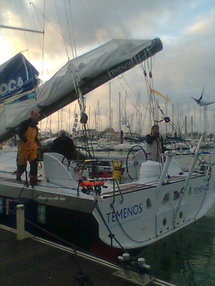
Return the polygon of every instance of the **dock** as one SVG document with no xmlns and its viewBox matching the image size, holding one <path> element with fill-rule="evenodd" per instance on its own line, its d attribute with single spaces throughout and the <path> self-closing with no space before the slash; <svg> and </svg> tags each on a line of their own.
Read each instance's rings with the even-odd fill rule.
<svg viewBox="0 0 215 286">
<path fill-rule="evenodd" d="M 23 233 L 24 222 L 17 222 L 17 229 L 13 229 L 7 226 L 0 225 L 0 251 L 1 255 L 0 266 L 0 285 L 3 286 L 88 286 L 132 286 L 136 285 L 149 286 L 177 286 L 172 284 L 155 278 L 147 274 L 141 274 L 122 268 L 117 264 L 112 263 L 106 260 L 92 254 L 46 240 L 36 236 L 32 236 L 24 230 Z M 17 219 L 24 217 L 18 214 Z"/>
</svg>

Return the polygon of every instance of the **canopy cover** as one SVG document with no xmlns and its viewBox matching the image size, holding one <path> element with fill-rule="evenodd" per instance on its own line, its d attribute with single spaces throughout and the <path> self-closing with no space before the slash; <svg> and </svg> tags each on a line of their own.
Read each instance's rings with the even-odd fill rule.
<svg viewBox="0 0 215 286">
<path fill-rule="evenodd" d="M 40 109 L 41 119 L 51 114 L 66 105 L 77 99 L 78 95 L 78 90 L 84 95 L 106 82 L 123 73 L 162 50 L 162 42 L 157 38 L 152 40 L 126 40 L 118 39 L 112 40 L 93 50 L 85 54 L 67 62 L 52 78 L 38 88 L 36 94 L 31 88 L 37 84 L 37 72 L 31 64 L 25 59 L 22 63 L 29 63 L 31 68 L 27 78 L 26 64 L 23 65 L 22 69 L 16 72 L 16 75 L 21 77 L 24 84 L 20 85 L 20 81 L 16 80 L 8 84 L 11 81 L 7 81 L 8 89 L 2 85 L 6 81 L 0 81 L 1 90 L 0 97 L 2 100 L 0 104 L 0 141 L 4 141 L 16 133 L 19 125 L 21 121 L 28 118 L 31 110 L 36 107 Z M 11 68 L 6 72 L 5 68 L 11 62 L 9 61 L 0 67 L 0 73 L 3 73 L 2 78 L 12 79 L 13 69 Z M 25 100 L 18 100 L 12 101 L 12 104 L 8 104 L 7 100 L 12 95 L 19 95 L 21 92 Z M 20 75 L 26 73 L 24 80 Z M 31 89 L 26 89 L 28 85 Z"/>
</svg>

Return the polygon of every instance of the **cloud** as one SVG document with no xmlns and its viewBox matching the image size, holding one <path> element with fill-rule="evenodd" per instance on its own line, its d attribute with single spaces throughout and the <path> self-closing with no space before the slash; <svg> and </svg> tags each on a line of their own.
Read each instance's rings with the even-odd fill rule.
<svg viewBox="0 0 215 286">
<path fill-rule="evenodd" d="M 69 1 L 47 0 L 44 13 L 43 1 L 39 0 L 26 1 L 0 0 L 0 24 L 13 25 L 35 29 L 43 29 L 43 23 L 45 19 L 45 35 L 0 30 L 0 43 L 4 43 L 0 57 L 2 63 L 15 53 L 28 48 L 25 54 L 28 58 L 40 71 L 46 79 L 61 67 L 68 59 L 86 52 L 113 38 L 149 38 L 160 37 L 165 48 L 153 58 L 153 76 L 155 88 L 170 97 L 173 102 L 188 103 L 192 104 L 191 96 L 198 96 L 204 84 L 206 85 L 205 97 L 212 100 L 214 95 L 215 85 L 214 77 L 215 71 L 214 53 L 215 39 L 215 5 L 213 1 L 188 0 L 161 0 L 80 0 Z M 147 103 L 146 90 L 144 86 L 144 78 L 139 67 L 123 75 L 125 79 L 131 88 L 122 80 L 116 79 L 112 81 L 114 95 L 117 101 L 119 92 L 124 93 L 126 89 L 129 95 L 127 104 L 131 112 L 135 112 L 135 106 L 139 91 L 141 95 L 141 102 L 145 107 Z M 91 113 L 96 107 L 95 102 L 101 99 L 100 108 L 102 114 L 107 114 L 107 106 L 103 104 L 102 99 L 108 97 L 108 90 L 106 84 L 88 95 L 88 103 L 91 107 Z M 117 102 L 114 110 L 115 114 L 117 111 Z"/>
</svg>

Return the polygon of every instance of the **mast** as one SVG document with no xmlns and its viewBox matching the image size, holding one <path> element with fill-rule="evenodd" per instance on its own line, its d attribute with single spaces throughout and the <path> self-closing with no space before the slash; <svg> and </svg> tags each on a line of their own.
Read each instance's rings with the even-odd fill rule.
<svg viewBox="0 0 215 286">
<path fill-rule="evenodd" d="M 188 132 L 187 125 L 187 115 L 185 115 L 185 134 L 186 136 Z"/>
<path fill-rule="evenodd" d="M 52 135 L 52 123 L 51 116 L 50 114 L 49 127 L 50 132 L 49 136 L 51 137 Z"/>
<path fill-rule="evenodd" d="M 193 116 L 192 114 L 190 120 L 191 118 L 191 133 L 193 137 L 194 128 L 193 127 Z"/>
<path fill-rule="evenodd" d="M 96 113 L 96 109 L 94 112 L 94 116 L 95 126 L 95 130 L 98 131 L 97 128 L 97 122 Z"/>
<path fill-rule="evenodd" d="M 175 114 L 174 105 L 173 102 L 171 106 L 172 108 L 172 122 L 175 122 Z"/>
<path fill-rule="evenodd" d="M 71 118 L 71 112 L 69 107 L 69 113 L 68 126 L 68 131 L 70 135 L 70 126 L 71 122 L 70 124 Z"/>
<path fill-rule="evenodd" d="M 141 133 L 141 119 L 140 104 L 140 93 L 138 93 L 138 134 L 140 137 Z"/>
<path fill-rule="evenodd" d="M 119 108 L 119 119 L 118 117 L 119 123 L 119 130 L 120 132 L 122 128 L 121 123 L 121 94 L 119 91 L 119 106 L 118 104 Z"/>
<path fill-rule="evenodd" d="M 98 125 L 97 123 L 98 127 L 98 132 L 99 132 L 101 128 L 100 115 L 100 104 L 98 99 L 97 105 L 98 119 Z"/>
<path fill-rule="evenodd" d="M 207 108 L 204 104 L 203 112 L 204 116 L 203 129 L 203 136 L 205 136 L 206 138 L 207 132 L 207 119 L 206 108 Z"/>
<path fill-rule="evenodd" d="M 60 113 L 59 115 L 60 111 L 57 111 L 57 119 L 58 117 L 57 124 L 57 133 L 60 129 Z"/>
<path fill-rule="evenodd" d="M 88 108 L 88 125 L 90 129 L 91 121 L 91 114 L 90 105 Z"/>
<path fill-rule="evenodd" d="M 168 102 L 165 102 L 165 114 L 168 114 Z M 167 137 L 168 129 L 168 124 L 165 124 L 165 133 Z"/>
</svg>

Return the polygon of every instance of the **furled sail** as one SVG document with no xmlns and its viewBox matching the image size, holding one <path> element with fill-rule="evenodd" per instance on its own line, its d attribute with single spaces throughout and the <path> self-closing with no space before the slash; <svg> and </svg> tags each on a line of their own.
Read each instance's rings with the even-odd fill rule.
<svg viewBox="0 0 215 286">
<path fill-rule="evenodd" d="M 97 48 L 85 54 L 67 62 L 51 79 L 37 89 L 36 96 L 30 96 L 26 100 L 12 101 L 11 104 L 4 100 L 4 96 L 0 95 L 0 99 L 2 99 L 0 107 L 0 142 L 1 142 L 9 138 L 16 133 L 18 127 L 21 121 L 29 117 L 29 112 L 36 107 L 40 108 L 41 118 L 42 119 L 77 99 L 78 95 L 78 90 L 84 95 L 108 81 L 130 69 L 162 50 L 162 43 L 160 39 L 157 38 L 152 40 L 122 40 L 120 39 L 112 40 Z M 4 73 L 3 64 L 0 68 L 0 72 Z M 22 89 L 16 94 L 18 96 Z M 2 89 L 0 82 L 0 90 Z M 36 95 L 33 90 L 33 95 Z M 15 116 L 12 116 L 13 111 Z"/>
</svg>

